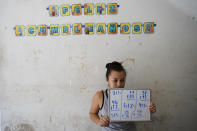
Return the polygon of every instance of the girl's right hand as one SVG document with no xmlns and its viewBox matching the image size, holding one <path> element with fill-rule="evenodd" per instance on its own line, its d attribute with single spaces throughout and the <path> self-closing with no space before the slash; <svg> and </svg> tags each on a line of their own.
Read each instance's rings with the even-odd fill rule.
<svg viewBox="0 0 197 131">
<path fill-rule="evenodd" d="M 107 116 L 104 116 L 100 117 L 100 118 L 97 124 L 102 127 L 108 127 L 109 125 L 109 117 Z"/>
</svg>

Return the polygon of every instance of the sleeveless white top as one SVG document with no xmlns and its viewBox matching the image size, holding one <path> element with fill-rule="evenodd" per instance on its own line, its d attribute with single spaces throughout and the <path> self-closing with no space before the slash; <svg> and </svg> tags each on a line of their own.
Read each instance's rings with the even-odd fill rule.
<svg viewBox="0 0 197 131">
<path fill-rule="evenodd" d="M 102 127 L 102 131 L 136 131 L 136 128 L 134 122 L 110 122 L 109 125 L 109 127 Z M 103 91 L 102 89 L 103 97 L 103 101 L 102 106 L 99 112 L 99 115 L 102 116 L 106 115 L 109 116 L 108 111 L 108 97 L 107 90 Z"/>
</svg>

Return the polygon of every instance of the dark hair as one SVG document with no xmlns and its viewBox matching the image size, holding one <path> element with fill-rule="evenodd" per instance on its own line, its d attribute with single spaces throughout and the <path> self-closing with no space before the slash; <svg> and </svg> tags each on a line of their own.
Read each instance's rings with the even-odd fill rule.
<svg viewBox="0 0 197 131">
<path fill-rule="evenodd" d="M 119 72 L 123 71 L 125 74 L 126 76 L 126 71 L 122 65 L 121 63 L 114 61 L 111 63 L 107 63 L 106 66 L 107 69 L 106 74 L 106 78 L 108 81 L 109 76 L 112 71 L 118 71 Z"/>
</svg>

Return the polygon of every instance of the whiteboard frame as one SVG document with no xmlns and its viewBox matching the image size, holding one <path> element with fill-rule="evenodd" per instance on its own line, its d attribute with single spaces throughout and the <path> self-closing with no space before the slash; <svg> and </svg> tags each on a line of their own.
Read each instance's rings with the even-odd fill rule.
<svg viewBox="0 0 197 131">
<path fill-rule="evenodd" d="M 107 88 L 109 89 L 108 96 L 109 100 L 108 98 L 108 106 L 109 104 L 108 109 L 109 119 L 110 117 L 110 91 L 113 90 L 150 90 L 150 103 L 152 101 L 152 97 L 151 96 L 152 92 L 151 89 L 146 88 L 148 89 L 143 88 L 145 89 L 132 89 L 118 88 Z M 122 121 L 116 120 L 110 120 L 110 122 L 148 122 L 152 121 L 152 116 L 150 111 L 150 120 L 120 120 Z"/>
</svg>

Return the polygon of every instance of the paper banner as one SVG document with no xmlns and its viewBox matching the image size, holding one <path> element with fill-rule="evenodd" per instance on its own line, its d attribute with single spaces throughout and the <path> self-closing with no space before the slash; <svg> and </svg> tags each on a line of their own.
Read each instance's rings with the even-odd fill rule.
<svg viewBox="0 0 197 131">
<path fill-rule="evenodd" d="M 16 25 L 14 28 L 16 37 L 17 36 L 25 36 L 25 31 L 27 34 L 27 36 L 37 36 L 35 35 L 42 36 L 47 36 L 47 32 L 48 28 L 51 36 L 56 36 L 60 35 L 60 31 L 61 31 L 61 35 L 71 35 L 71 31 L 72 29 L 72 34 L 77 35 L 84 33 L 85 34 L 90 35 L 95 34 L 95 27 L 96 29 L 96 34 L 106 34 L 106 27 L 108 31 L 107 33 L 110 34 L 118 34 L 118 28 L 120 28 L 120 34 L 130 34 L 131 32 L 131 27 L 132 29 L 132 33 L 135 34 L 141 34 L 144 26 L 144 33 L 146 34 L 150 34 L 154 33 L 154 27 L 157 25 L 153 23 L 155 22 L 147 22 L 143 24 L 139 22 L 136 22 L 131 25 L 130 23 L 120 23 L 120 26 L 119 24 L 114 22 L 115 23 L 110 23 L 106 25 L 105 23 L 96 23 L 98 24 L 91 23 L 87 23 L 84 25 L 77 23 L 79 24 L 72 24 L 74 25 L 66 24 L 61 25 L 55 24 L 53 24 L 48 27 L 47 25 L 37 25 L 39 26 L 33 25 L 27 25 L 26 27 L 23 25 Z M 83 33 L 83 28 L 85 28 Z"/>
<path fill-rule="evenodd" d="M 94 5 L 92 4 L 84 4 L 84 14 L 87 15 L 93 15 L 94 13 Z"/>
<path fill-rule="evenodd" d="M 130 24 L 128 23 L 121 23 L 120 26 L 120 33 L 123 34 L 130 34 Z"/>
<path fill-rule="evenodd" d="M 17 25 L 15 28 L 15 32 L 16 36 L 24 36 L 25 34 L 25 29 L 23 25 Z"/>
<path fill-rule="evenodd" d="M 47 36 L 47 25 L 39 25 L 38 28 L 38 35 L 41 36 Z"/>
<path fill-rule="evenodd" d="M 107 5 L 108 9 L 107 7 L 108 13 L 110 15 L 117 14 L 118 13 L 117 10 L 117 3 L 111 3 Z"/>
<path fill-rule="evenodd" d="M 47 10 L 49 10 L 49 16 L 55 17 L 53 16 L 59 16 L 59 11 L 62 17 L 63 16 L 69 16 L 71 14 L 75 16 L 83 15 L 82 14 L 82 10 L 84 7 L 84 15 L 94 15 L 94 13 L 98 15 L 105 15 L 106 13 L 106 7 L 107 9 L 107 14 L 109 15 L 113 15 L 118 13 L 118 11 L 119 5 L 116 3 L 107 3 L 109 4 L 102 3 L 98 3 L 95 5 L 91 3 L 85 3 L 84 5 L 80 4 L 74 4 L 70 6 L 71 5 L 64 5 L 64 4 L 59 6 L 55 5 L 49 5 L 51 6 L 47 7 Z M 95 13 L 94 11 L 95 9 Z"/>
<path fill-rule="evenodd" d="M 142 23 L 133 23 L 132 26 L 132 33 L 134 34 L 138 34 L 142 33 Z"/>
<path fill-rule="evenodd" d="M 59 16 L 59 9 L 57 5 L 50 5 L 49 8 L 49 16 Z"/>
<path fill-rule="evenodd" d="M 60 12 L 61 16 L 69 16 L 70 14 L 70 6 L 68 5 L 61 5 L 60 8 Z"/>
<path fill-rule="evenodd" d="M 96 4 L 96 14 L 99 15 L 105 15 L 106 9 L 105 8 L 105 4 Z"/>
<path fill-rule="evenodd" d="M 154 31 L 154 22 L 147 22 L 145 23 L 144 24 L 144 33 L 148 34 L 152 34 Z"/>
<path fill-rule="evenodd" d="M 83 14 L 82 13 L 82 11 L 81 4 L 73 4 L 72 7 L 72 15 L 76 15 L 75 16 Z"/>
<path fill-rule="evenodd" d="M 82 24 L 73 24 L 72 30 L 73 28 L 73 34 L 76 35 L 82 34 Z"/>
<path fill-rule="evenodd" d="M 50 35 L 55 36 L 59 35 L 59 25 L 50 25 Z"/>
<path fill-rule="evenodd" d="M 108 26 L 108 34 L 117 34 L 117 23 L 109 23 Z"/>
<path fill-rule="evenodd" d="M 28 25 L 27 28 L 27 35 L 30 36 L 36 36 L 36 26 L 34 25 Z"/>
<path fill-rule="evenodd" d="M 63 26 L 62 24 L 61 30 L 61 34 L 64 35 L 70 35 L 71 33 L 70 28 L 71 30 L 71 26 L 68 24 L 64 24 Z"/>
<path fill-rule="evenodd" d="M 86 24 L 85 25 L 85 34 L 91 35 L 94 34 L 94 24 L 92 23 L 88 23 Z"/>
<path fill-rule="evenodd" d="M 96 33 L 99 34 L 105 34 L 106 32 L 106 24 L 104 23 L 98 23 L 96 26 Z"/>
</svg>

